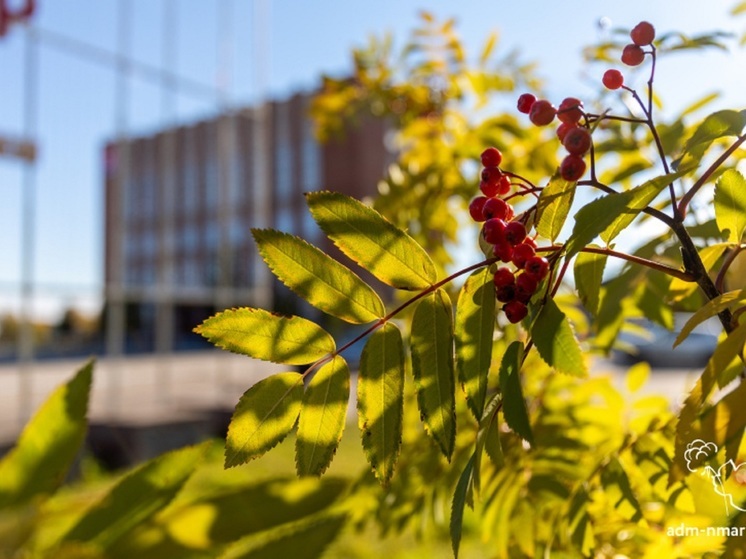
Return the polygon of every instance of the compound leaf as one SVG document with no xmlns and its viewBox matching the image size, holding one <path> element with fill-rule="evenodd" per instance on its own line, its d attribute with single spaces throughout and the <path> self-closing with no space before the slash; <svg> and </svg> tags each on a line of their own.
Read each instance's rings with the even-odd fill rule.
<svg viewBox="0 0 746 559">
<path fill-rule="evenodd" d="M 450 460 L 455 440 L 455 392 L 452 311 L 449 297 L 441 288 L 419 301 L 412 320 L 411 342 L 413 373 L 417 390 L 418 403 L 422 418 L 428 432 L 438 444 L 444 455 Z"/>
<path fill-rule="evenodd" d="M 0 464 L 0 508 L 6 508 L 25 502 L 37 495 L 52 493 L 60 486 L 77 454 L 86 434 L 87 426 L 86 418 L 94 363 L 90 361 L 78 371 L 70 381 L 53 392 L 24 428 L 14 448 L 4 456 Z"/>
<path fill-rule="evenodd" d="M 380 213 L 357 200 L 339 193 L 323 191 L 306 194 L 307 203 L 314 219 L 325 233 L 343 253 L 367 270 L 384 283 L 400 289 L 415 290 L 426 288 L 436 281 L 437 277 L 435 266 L 426 252 L 413 238 L 384 218 Z"/>
<path fill-rule="evenodd" d="M 312 305 L 330 315 L 351 323 L 360 324 L 374 321 L 385 315 L 385 307 L 377 293 L 359 277 L 348 268 L 304 240 L 296 236 L 270 229 L 252 229 L 252 233 L 261 255 L 274 274 L 289 288 Z"/>
<path fill-rule="evenodd" d="M 357 402 L 359 427 L 362 437 L 362 443 L 367 459 L 380 483 L 387 484 L 393 474 L 401 445 L 402 433 L 404 386 L 404 351 L 402 337 L 398 328 L 393 323 L 386 323 L 371 335 L 366 343 L 362 353 L 357 388 Z"/>
<path fill-rule="evenodd" d="M 346 420 L 346 414 L 349 401 L 350 381 L 350 373 L 346 361 L 340 356 L 336 356 L 332 361 L 322 366 L 314 375 L 303 395 L 296 440 L 296 465 L 298 474 L 320 476 L 329 466 L 342 436 Z"/>
<path fill-rule="evenodd" d="M 722 174 L 715 187 L 714 204 L 716 220 L 718 227 L 723 234 L 727 233 L 728 242 L 739 244 L 746 228 L 746 180 L 743 175 L 734 169 L 728 169 Z"/>
<path fill-rule="evenodd" d="M 226 310 L 207 319 L 193 330 L 220 348 L 255 358 L 282 364 L 298 365 L 310 363 L 334 351 L 336 346 L 332 337 L 315 323 L 297 316 L 287 317 L 274 314 L 262 309 L 244 307 Z"/>
<path fill-rule="evenodd" d="M 492 277 L 487 267 L 469 276 L 459 294 L 456 308 L 455 327 L 455 345 L 458 376 L 466 397 L 469 407 L 477 420 L 481 419 L 484 407 L 487 387 L 487 379 L 492 357 L 492 346 L 495 321 L 495 298 Z"/>
<path fill-rule="evenodd" d="M 500 388 L 502 393 L 503 411 L 506 423 L 517 434 L 529 443 L 533 444 L 533 436 L 522 388 L 520 377 L 520 368 L 523 360 L 524 346 L 520 341 L 515 341 L 510 344 L 503 357 L 499 372 Z"/>
<path fill-rule="evenodd" d="M 283 440 L 293 427 L 299 415 L 303 396 L 303 377 L 297 372 L 286 372 L 272 375 L 258 382 L 245 392 L 237 404 L 230 423 L 227 435 L 225 457 L 225 468 L 242 464 L 260 456 Z"/>
<path fill-rule="evenodd" d="M 579 344 L 565 315 L 551 298 L 546 301 L 531 328 L 532 337 L 539 354 L 545 362 L 559 372 L 576 376 L 587 376 L 588 372 Z"/>
</svg>

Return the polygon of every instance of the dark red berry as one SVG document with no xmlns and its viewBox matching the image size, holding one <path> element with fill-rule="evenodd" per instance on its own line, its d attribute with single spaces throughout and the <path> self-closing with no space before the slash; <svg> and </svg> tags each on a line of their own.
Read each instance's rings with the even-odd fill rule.
<svg viewBox="0 0 746 559">
<path fill-rule="evenodd" d="M 634 44 L 638 46 L 643 46 L 650 45 L 655 38 L 655 29 L 653 25 L 648 22 L 644 21 L 636 25 L 630 32 L 630 36 Z"/>
<path fill-rule="evenodd" d="M 480 196 L 475 198 L 470 202 L 469 207 L 469 212 L 473 220 L 479 222 L 485 221 L 485 217 L 483 211 L 485 204 L 488 199 L 484 196 Z"/>
<path fill-rule="evenodd" d="M 525 292 L 530 296 L 534 294 L 537 288 L 538 282 L 535 277 L 530 274 L 525 273 L 521 273 L 515 280 L 516 286 Z"/>
<path fill-rule="evenodd" d="M 524 242 L 519 244 L 514 248 L 512 261 L 515 266 L 520 269 L 524 267 L 527 260 L 535 255 L 535 251 L 533 246 Z"/>
<path fill-rule="evenodd" d="M 536 97 L 530 93 L 525 93 L 518 97 L 517 106 L 518 111 L 522 113 L 527 114 L 531 111 L 531 108 L 536 101 Z"/>
<path fill-rule="evenodd" d="M 509 205 L 503 200 L 499 198 L 489 198 L 485 203 L 483 209 L 483 214 L 487 220 L 494 218 L 505 220 L 509 210 Z"/>
<path fill-rule="evenodd" d="M 489 182 L 482 180 L 479 185 L 480 190 L 487 198 L 491 198 L 497 195 L 498 189 L 498 182 Z"/>
<path fill-rule="evenodd" d="M 591 143 L 591 135 L 587 128 L 581 127 L 576 127 L 567 133 L 562 143 L 569 153 L 577 155 L 583 155 L 589 150 Z"/>
<path fill-rule="evenodd" d="M 506 267 L 501 267 L 497 269 L 494 275 L 493 282 L 496 288 L 503 287 L 507 285 L 513 285 L 515 282 L 515 277 L 513 271 Z"/>
<path fill-rule="evenodd" d="M 583 103 L 578 98 L 568 97 L 563 100 L 559 106 L 557 112 L 557 117 L 561 122 L 573 124 L 579 122 L 583 114 L 582 107 L 583 109 Z"/>
<path fill-rule="evenodd" d="M 501 261 L 507 263 L 512 261 L 513 251 L 513 246 L 503 238 L 500 242 L 494 244 L 493 251 L 495 257 L 497 257 Z"/>
<path fill-rule="evenodd" d="M 557 127 L 556 134 L 561 143 L 562 142 L 567 133 L 572 129 L 576 127 L 576 125 L 572 123 L 563 122 Z"/>
<path fill-rule="evenodd" d="M 511 284 L 500 287 L 496 289 L 496 297 L 498 301 L 505 303 L 515 300 L 515 286 Z"/>
<path fill-rule="evenodd" d="M 504 237 L 513 247 L 523 242 L 526 237 L 526 230 L 524 224 L 518 221 L 514 221 L 507 224 L 504 231 Z"/>
<path fill-rule="evenodd" d="M 560 166 L 560 174 L 565 181 L 577 181 L 582 177 L 586 169 L 586 164 L 582 157 L 578 155 L 570 154 L 564 158 Z"/>
<path fill-rule="evenodd" d="M 490 244 L 495 244 L 504 241 L 505 238 L 504 234 L 506 226 L 505 222 L 498 218 L 493 218 L 491 219 L 487 219 L 484 224 L 482 230 L 485 241 Z"/>
<path fill-rule="evenodd" d="M 644 53 L 643 49 L 639 46 L 635 44 L 630 44 L 625 46 L 623 50 L 621 59 L 624 64 L 631 66 L 636 66 L 642 63 L 644 58 Z"/>
<path fill-rule="evenodd" d="M 556 109 L 549 101 L 543 100 L 537 100 L 532 106 L 529 114 L 529 118 L 534 125 L 543 126 L 550 124 L 554 119 L 556 115 Z"/>
<path fill-rule="evenodd" d="M 547 259 L 537 255 L 527 260 L 524 267 L 525 273 L 535 278 L 537 282 L 542 280 L 547 274 L 549 270 L 549 264 Z"/>
<path fill-rule="evenodd" d="M 534 239 L 529 237 L 526 237 L 526 239 L 524 239 L 523 244 L 526 244 L 530 246 L 535 250 L 537 247 L 537 245 Z"/>
<path fill-rule="evenodd" d="M 498 195 L 505 195 L 510 191 L 511 183 L 510 177 L 503 174 L 499 180 L 497 185 L 497 189 Z"/>
<path fill-rule="evenodd" d="M 604 74 L 602 80 L 604 86 L 611 90 L 615 90 L 621 88 L 624 82 L 623 74 L 619 70 L 613 69 L 608 69 Z"/>
<path fill-rule="evenodd" d="M 503 175 L 499 168 L 494 166 L 490 166 L 483 169 L 481 173 L 481 180 L 485 182 L 497 183 Z"/>
<path fill-rule="evenodd" d="M 525 304 L 518 301 L 512 301 L 503 306 L 503 310 L 507 318 L 510 322 L 514 324 L 519 322 L 525 318 L 527 314 L 528 310 Z"/>
<path fill-rule="evenodd" d="M 501 164 L 502 158 L 502 154 L 497 148 L 493 147 L 489 147 L 483 151 L 481 155 L 481 162 L 484 167 L 497 167 Z"/>
</svg>

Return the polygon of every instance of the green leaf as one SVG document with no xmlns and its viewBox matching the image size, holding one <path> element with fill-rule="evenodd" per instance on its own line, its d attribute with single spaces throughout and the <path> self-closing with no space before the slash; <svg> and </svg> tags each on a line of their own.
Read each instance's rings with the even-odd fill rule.
<svg viewBox="0 0 746 559">
<path fill-rule="evenodd" d="M 100 547 L 103 551 L 120 541 L 135 529 L 164 508 L 177 494 L 194 471 L 207 448 L 204 444 L 180 449 L 166 453 L 146 463 L 130 473 L 120 481 L 95 504 L 85 512 L 80 519 L 63 537 L 64 542 L 76 541 L 92 543 Z"/>
<path fill-rule="evenodd" d="M 600 290 L 604 271 L 608 255 L 582 252 L 576 256 L 574 267 L 574 276 L 576 288 L 579 296 L 587 311 L 596 316 L 598 310 Z"/>
<path fill-rule="evenodd" d="M 298 476 L 311 475 L 320 476 L 329 466 L 342 436 L 346 420 L 346 414 L 349 401 L 350 381 L 350 373 L 346 361 L 340 356 L 335 356 L 333 360 L 320 368 L 313 377 L 303 395 L 296 440 L 296 464 Z"/>
<path fill-rule="evenodd" d="M 502 394 L 503 412 L 506 422 L 513 431 L 529 443 L 533 444 L 533 435 L 523 394 L 520 376 L 520 368 L 523 360 L 524 346 L 520 341 L 515 341 L 510 344 L 503 356 L 499 372 L 500 388 Z"/>
<path fill-rule="evenodd" d="M 684 325 L 676 339 L 674 346 L 675 347 L 685 340 L 697 326 L 706 320 L 733 306 L 734 304 L 742 302 L 746 299 L 746 289 L 727 292 L 709 301 L 695 312 Z"/>
<path fill-rule="evenodd" d="M 734 169 L 727 169 L 716 183 L 714 200 L 715 214 L 718 227 L 723 234 L 728 233 L 728 242 L 735 243 L 740 243 L 746 226 L 746 180 L 743 175 Z"/>
<path fill-rule="evenodd" d="M 433 262 L 421 246 L 406 233 L 392 224 L 375 210 L 352 198 L 338 193 L 325 191 L 306 194 L 307 203 L 313 217 L 320 227 L 341 251 L 384 283 L 400 289 L 416 290 L 428 287 L 436 281 L 437 275 Z"/>
<path fill-rule="evenodd" d="M 635 217 L 670 183 L 684 173 L 664 174 L 626 192 L 608 194 L 593 201 L 581 208 L 575 216 L 575 224 L 571 235 L 566 244 L 567 257 L 573 256 L 600 234 L 607 244 L 630 224 Z"/>
<path fill-rule="evenodd" d="M 587 376 L 588 372 L 579 344 L 565 315 L 558 307 L 553 299 L 548 299 L 531 327 L 531 332 L 534 343 L 540 355 L 545 362 L 559 372 L 576 376 Z"/>
<path fill-rule="evenodd" d="M 487 386 L 487 379 L 492 357 L 492 350 L 495 321 L 495 298 L 491 275 L 487 267 L 471 274 L 461 289 L 457 302 L 454 334 L 458 376 L 469 406 L 476 419 L 480 421 L 484 408 Z"/>
<path fill-rule="evenodd" d="M 601 482 L 606 496 L 610 501 L 618 512 L 627 520 L 634 522 L 638 522 L 643 519 L 642 509 L 633 491 L 627 474 L 618 458 L 612 455 L 607 465 L 601 471 Z"/>
<path fill-rule="evenodd" d="M 570 508 L 568 512 L 569 529 L 572 543 L 579 549 L 584 557 L 590 556 L 594 546 L 594 533 L 590 518 L 587 509 L 591 501 L 587 492 L 584 488 L 580 488 L 575 494 L 570 504 Z"/>
<path fill-rule="evenodd" d="M 705 118 L 685 145 L 682 156 L 674 164 L 675 168 L 681 165 L 682 161 L 698 161 L 714 141 L 720 138 L 739 135 L 746 124 L 746 111 L 723 110 L 714 113 Z"/>
<path fill-rule="evenodd" d="M 260 254 L 272 271 L 282 282 L 299 296 L 323 312 L 351 323 L 360 324 L 374 321 L 385 316 L 385 307 L 377 293 L 360 278 L 349 269 L 317 248 L 296 236 L 269 229 L 251 229 Z"/>
<path fill-rule="evenodd" d="M 53 392 L 24 428 L 14 448 L 4 456 L 0 464 L 0 509 L 11 507 L 29 500 L 38 495 L 52 493 L 61 485 L 83 442 L 87 428 L 86 420 L 94 361 L 89 361 L 71 380 Z"/>
<path fill-rule="evenodd" d="M 566 181 L 558 176 L 554 176 L 548 185 L 542 191 L 537 206 L 536 229 L 540 235 L 554 242 L 559 235 L 566 220 L 573 201 L 577 183 Z"/>
<path fill-rule="evenodd" d="M 357 402 L 359 427 L 362 435 L 362 443 L 367 459 L 380 482 L 386 485 L 393 475 L 401 445 L 403 413 L 404 383 L 404 351 L 402 337 L 398 328 L 393 323 L 386 323 L 371 335 L 362 352 L 357 388 Z"/>
<path fill-rule="evenodd" d="M 452 502 L 450 524 L 449 523 L 452 547 L 455 559 L 457 559 L 462 533 L 464 508 L 466 503 L 467 491 L 475 460 L 475 455 L 472 455 L 460 476 L 454 493 Z"/>
<path fill-rule="evenodd" d="M 283 558 L 304 559 L 316 559 L 323 556 L 324 550 L 335 540 L 347 521 L 347 515 L 339 512 L 325 512 L 293 523 L 281 526 L 262 534 L 249 536 L 230 545 L 224 553 L 220 555 L 220 559 L 272 559 Z"/>
<path fill-rule="evenodd" d="M 420 301 L 415 310 L 412 321 L 411 342 L 413 373 L 417 390 L 417 396 L 420 412 L 428 432 L 438 444 L 444 455 L 450 460 L 455 442 L 455 392 L 452 313 L 450 299 L 444 290 L 439 289 Z"/>
<path fill-rule="evenodd" d="M 230 423 L 226 439 L 225 467 L 228 468 L 245 463 L 260 456 L 283 440 L 293 427 L 299 415 L 303 396 L 303 377 L 299 373 L 287 372 L 272 375 L 258 382 L 245 392 L 237 404 Z"/>
<path fill-rule="evenodd" d="M 334 351 L 336 347 L 333 338 L 315 323 L 297 316 L 287 317 L 271 313 L 262 309 L 248 308 L 238 308 L 224 311 L 207 319 L 193 330 L 220 348 L 236 353 L 271 362 L 294 365 L 306 364 L 317 360 Z"/>
</svg>

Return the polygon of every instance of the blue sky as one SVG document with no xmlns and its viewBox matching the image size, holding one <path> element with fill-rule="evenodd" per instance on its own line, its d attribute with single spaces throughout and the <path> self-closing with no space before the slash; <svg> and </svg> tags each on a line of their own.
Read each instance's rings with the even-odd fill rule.
<svg viewBox="0 0 746 559">
<path fill-rule="evenodd" d="M 625 1 L 579 0 L 559 3 L 534 0 L 520 2 L 383 0 L 376 2 L 329 0 L 266 0 L 265 16 L 258 21 L 250 0 L 203 2 L 195 0 L 125 0 L 131 15 L 131 55 L 140 62 L 160 68 L 164 55 L 164 16 L 169 1 L 176 15 L 173 57 L 177 74 L 212 87 L 222 82 L 230 104 L 247 104 L 262 94 L 281 96 L 299 88 L 313 88 L 322 72 L 343 74 L 349 66 L 349 48 L 364 43 L 369 35 L 390 31 L 401 45 L 423 7 L 440 17 L 457 16 L 459 32 L 471 53 L 475 53 L 492 30 L 499 31 L 501 50 L 519 48 L 525 60 L 536 61 L 553 99 L 586 92 L 588 76 L 583 77 L 580 48 L 598 38 L 598 19 L 605 15 L 616 25 L 630 26 L 643 19 L 653 22 L 659 30 L 678 29 L 691 33 L 718 28 L 739 31 L 746 26 L 746 18 L 732 19 L 727 10 L 735 3 L 727 0 Z M 39 90 L 35 110 L 40 156 L 36 170 L 36 213 L 34 275 L 39 284 L 55 284 L 55 295 L 41 300 L 39 310 L 54 310 L 68 304 L 96 305 L 103 278 L 103 204 L 101 178 L 101 147 L 117 128 L 115 68 L 75 56 L 54 46 L 49 38 L 60 34 L 107 51 L 116 51 L 120 2 L 96 0 L 38 0 L 39 9 L 34 21 L 46 38 L 39 47 Z M 743 51 L 734 56 L 714 51 L 670 58 L 658 69 L 659 92 L 670 107 L 682 107 L 708 91 L 723 90 L 725 94 L 718 107 L 743 108 L 746 88 L 746 60 Z M 128 84 L 127 125 L 135 133 L 149 132 L 174 122 L 190 121 L 215 111 L 218 94 L 192 95 L 185 91 L 164 95 L 158 85 L 133 75 Z M 23 170 L 20 164 L 5 158 L 0 163 L 0 311 L 14 305 L 20 273 L 21 195 Z M 0 40 L 0 134 L 20 135 L 23 130 L 24 29 L 17 27 Z M 221 13 L 232 21 L 218 32 Z M 230 63 L 219 67 L 220 52 Z M 264 84 L 257 84 L 256 76 L 264 76 Z"/>
</svg>

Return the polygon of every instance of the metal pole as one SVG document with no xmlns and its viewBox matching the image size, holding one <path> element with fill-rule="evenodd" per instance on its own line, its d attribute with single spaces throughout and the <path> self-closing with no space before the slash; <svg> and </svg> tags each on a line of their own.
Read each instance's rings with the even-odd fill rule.
<svg viewBox="0 0 746 559">
<path fill-rule="evenodd" d="M 33 305 L 34 293 L 34 272 L 36 225 L 36 171 L 34 162 L 28 160 L 24 166 L 22 182 L 23 193 L 22 198 L 21 267 L 21 298 L 19 343 L 19 420 L 22 425 L 30 417 L 33 408 L 32 375 L 34 352 Z M 36 132 L 36 121 L 38 101 L 38 47 L 33 28 L 27 24 L 25 37 L 24 86 L 24 110 L 23 115 L 24 133 L 27 138 L 33 138 Z"/>
</svg>

